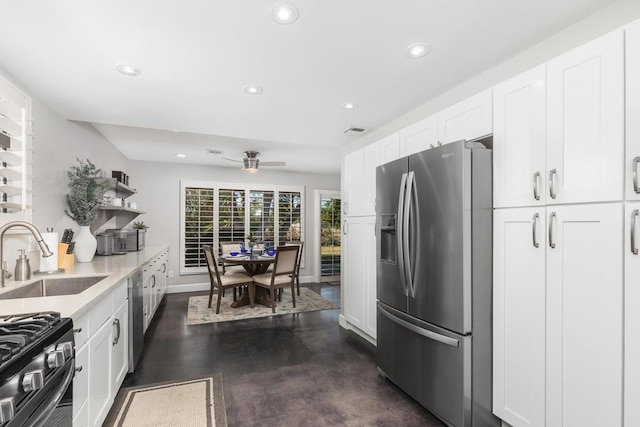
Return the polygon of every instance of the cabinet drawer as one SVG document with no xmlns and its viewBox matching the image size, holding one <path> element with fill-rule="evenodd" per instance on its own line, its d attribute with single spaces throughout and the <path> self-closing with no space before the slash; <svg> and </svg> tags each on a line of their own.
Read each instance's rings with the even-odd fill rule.
<svg viewBox="0 0 640 427">
<path fill-rule="evenodd" d="M 75 334 L 74 335 L 75 347 L 78 348 L 82 347 L 88 339 L 89 335 L 89 312 L 84 312 L 81 316 L 77 318 L 73 318 L 73 326 Z"/>
<path fill-rule="evenodd" d="M 112 294 L 109 293 L 99 301 L 92 307 L 89 310 L 89 336 L 92 336 L 110 317 L 113 312 L 112 298 Z"/>
<path fill-rule="evenodd" d="M 113 307 L 114 311 L 127 299 L 128 295 L 127 280 L 123 280 L 122 282 L 117 285 L 113 292 Z"/>
</svg>

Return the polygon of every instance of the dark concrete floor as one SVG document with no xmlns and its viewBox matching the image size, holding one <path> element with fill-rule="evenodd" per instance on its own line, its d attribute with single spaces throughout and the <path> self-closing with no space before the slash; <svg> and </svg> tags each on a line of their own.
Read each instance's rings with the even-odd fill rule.
<svg viewBox="0 0 640 427">
<path fill-rule="evenodd" d="M 188 297 L 204 293 L 167 294 L 145 336 L 145 348 L 135 372 L 125 379 L 123 387 L 202 376 L 217 372 L 222 373 L 228 426 L 443 426 L 436 418 L 391 383 L 377 375 L 375 360 L 375 347 L 352 332 L 346 331 L 338 325 L 339 309 L 212 324 L 186 326 Z M 336 304 L 340 305 L 340 287 L 317 283 L 305 285 Z"/>
</svg>

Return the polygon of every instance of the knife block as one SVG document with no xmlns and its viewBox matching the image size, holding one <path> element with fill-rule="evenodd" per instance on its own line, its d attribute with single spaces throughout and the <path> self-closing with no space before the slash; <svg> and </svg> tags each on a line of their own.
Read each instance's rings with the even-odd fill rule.
<svg viewBox="0 0 640 427">
<path fill-rule="evenodd" d="M 69 245 L 66 243 L 58 243 L 58 268 L 61 269 L 67 270 L 71 269 L 74 265 L 74 254 L 66 254 Z"/>
</svg>

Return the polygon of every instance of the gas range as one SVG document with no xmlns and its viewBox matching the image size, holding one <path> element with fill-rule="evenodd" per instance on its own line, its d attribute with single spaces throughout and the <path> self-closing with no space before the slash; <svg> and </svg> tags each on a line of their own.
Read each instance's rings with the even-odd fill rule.
<svg viewBox="0 0 640 427">
<path fill-rule="evenodd" d="M 9 316 L 0 315 L 0 427 L 31 425 L 42 425 L 61 400 L 73 377 L 74 371 L 74 337 L 71 319 L 61 318 L 59 313 L 51 312 L 43 312 Z"/>
</svg>

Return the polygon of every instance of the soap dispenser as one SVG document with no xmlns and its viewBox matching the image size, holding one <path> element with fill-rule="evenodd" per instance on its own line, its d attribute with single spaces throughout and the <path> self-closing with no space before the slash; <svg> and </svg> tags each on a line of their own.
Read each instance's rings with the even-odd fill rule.
<svg viewBox="0 0 640 427">
<path fill-rule="evenodd" d="M 31 271 L 29 263 L 29 259 L 28 259 L 24 249 L 19 249 L 19 256 L 17 260 L 16 259 L 16 264 L 14 273 L 14 277 L 16 281 L 25 281 L 31 279 Z"/>
</svg>

